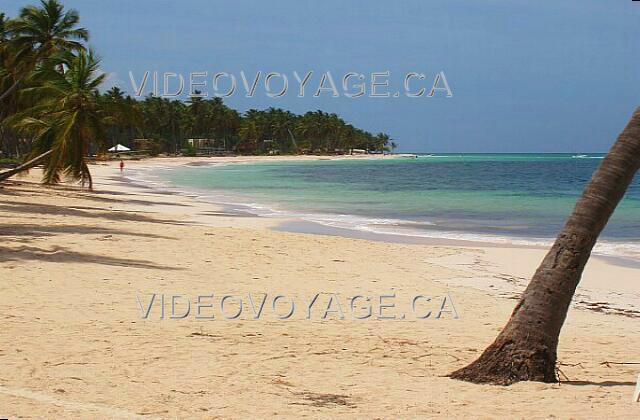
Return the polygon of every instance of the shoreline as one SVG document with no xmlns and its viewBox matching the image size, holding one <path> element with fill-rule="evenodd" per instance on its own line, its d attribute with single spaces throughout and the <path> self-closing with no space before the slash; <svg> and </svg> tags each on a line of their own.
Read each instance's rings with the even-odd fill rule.
<svg viewBox="0 0 640 420">
<path fill-rule="evenodd" d="M 133 181 L 126 174 L 122 176 L 117 175 L 110 177 L 135 188 L 140 188 L 175 196 L 197 204 L 198 213 L 191 216 L 190 222 L 216 226 L 219 218 L 243 219 L 243 225 L 276 231 L 324 236 L 335 236 L 351 239 L 408 245 L 454 248 L 474 254 L 441 261 L 449 268 L 463 269 L 467 274 L 451 284 L 473 287 L 479 290 L 513 298 L 519 296 L 548 250 L 545 246 L 511 243 L 498 243 L 457 239 L 389 234 L 328 226 L 320 223 L 295 217 L 261 216 L 233 206 L 203 199 L 194 191 L 177 187 L 158 187 L 142 180 Z M 576 308 L 635 317 L 640 317 L 640 285 L 635 280 L 639 272 L 639 263 L 624 257 L 603 255 L 592 255 L 583 275 L 582 281 L 574 298 L 573 306 Z M 165 169 L 187 165 L 232 164 L 270 161 L 272 156 L 250 156 L 228 162 L 226 157 L 208 158 L 204 162 L 198 158 L 174 158 L 169 166 L 163 164 L 164 158 L 147 162 L 146 169 L 153 168 Z M 294 157 L 276 157 L 280 160 L 299 160 Z M 481 271 L 482 275 L 469 272 L 469 267 Z M 618 287 L 614 293 L 608 289 L 611 285 Z M 317 160 L 315 156 L 309 156 L 307 160 Z M 475 278 L 473 282 L 466 281 L 470 276 Z M 373 159 L 382 158 L 374 155 Z"/>
<path fill-rule="evenodd" d="M 28 415 L 40 417 L 71 414 L 82 417 L 174 416 L 243 418 L 259 416 L 336 416 L 475 417 L 479 411 L 490 417 L 580 417 L 586 404 L 593 416 L 632 416 L 636 407 L 629 403 L 637 374 L 633 366 L 606 367 L 605 361 L 631 361 L 630 349 L 640 347 L 640 337 L 634 335 L 635 315 L 606 308 L 609 298 L 637 300 L 637 269 L 612 265 L 596 257 L 589 262 L 582 285 L 593 297 L 580 292 L 562 333 L 559 354 L 563 372 L 572 381 L 559 384 L 519 383 L 507 388 L 475 385 L 449 379 L 444 376 L 474 359 L 495 336 L 512 311 L 517 297 L 545 249 L 394 243 L 358 238 L 279 231 L 281 220 L 234 215 L 221 206 L 127 182 L 113 163 L 91 167 L 95 182 L 94 193 L 67 185 L 50 188 L 37 185 L 38 171 L 1 186 L 0 278 L 10 280 L 0 283 L 0 315 L 5 321 L 0 340 L 11 345 L 0 350 L 0 358 L 7 370 L 0 377 L 0 406 L 10 407 L 9 416 Z M 305 297 L 335 294 L 340 296 L 397 294 L 399 311 L 409 295 L 422 294 L 439 297 L 450 294 L 461 319 L 402 320 L 296 319 L 282 321 L 272 316 L 253 321 L 250 316 L 237 320 L 159 320 L 156 306 L 150 320 L 142 320 L 136 298 L 153 293 L 192 297 L 200 293 L 245 295 L 263 293 Z M 175 374 L 165 375 L 168 363 Z"/>
<path fill-rule="evenodd" d="M 226 203 L 202 198 L 202 200 L 216 206 L 221 206 L 229 212 L 235 214 L 246 213 L 254 216 L 280 220 L 281 230 L 303 233 L 329 234 L 347 237 L 400 243 L 473 247 L 542 249 L 547 251 L 555 238 L 520 237 L 498 236 L 473 232 L 462 232 L 462 235 L 470 235 L 476 238 L 467 238 L 459 237 L 460 232 L 452 233 L 445 230 L 434 230 L 434 236 L 370 229 L 359 229 L 327 224 L 321 221 L 288 214 L 267 216 L 257 213 L 256 209 L 245 203 Z M 160 165 L 161 159 L 155 160 L 153 165 L 144 167 L 143 173 L 155 169 L 165 169 L 182 166 L 212 166 L 277 161 L 340 160 L 353 158 L 348 155 L 340 156 L 298 155 L 296 156 L 243 156 L 235 158 L 223 157 L 187 158 L 182 162 L 172 161 L 170 166 Z M 200 199 L 213 191 L 184 187 L 163 185 L 157 188 L 157 184 L 146 179 L 127 177 L 131 182 L 141 186 L 151 186 L 160 190 Z M 640 260 L 629 255 L 613 254 L 595 249 L 591 257 L 602 259 L 612 264 L 632 268 L 640 268 Z M 614 246 L 622 246 L 634 243 L 600 240 L 600 244 L 605 244 L 609 247 Z M 382 159 L 381 155 L 352 156 L 356 159 Z M 390 156 L 396 158 L 406 157 L 405 153 Z M 338 216 L 361 217 L 357 215 L 347 214 L 338 214 Z M 317 216 L 324 215 L 318 212 Z M 326 214 L 326 216 L 337 216 Z"/>
<path fill-rule="evenodd" d="M 402 244 L 417 244 L 433 246 L 445 246 L 465 248 L 489 248 L 512 249 L 524 249 L 548 251 L 550 245 L 546 246 L 530 244 L 506 243 L 437 237 L 402 235 L 369 231 L 362 231 L 339 227 L 327 226 L 317 222 L 305 220 L 285 219 L 273 229 L 278 231 L 337 236 L 351 238 Z M 611 265 L 636 269 L 640 269 L 640 262 L 630 257 L 611 255 L 594 254 L 590 258 L 604 261 Z M 249 213 L 248 217 L 261 217 L 261 216 Z"/>
</svg>

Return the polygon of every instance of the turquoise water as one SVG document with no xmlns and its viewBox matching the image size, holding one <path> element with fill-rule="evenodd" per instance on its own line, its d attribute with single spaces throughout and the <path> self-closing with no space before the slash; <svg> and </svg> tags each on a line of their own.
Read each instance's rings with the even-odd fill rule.
<svg viewBox="0 0 640 420">
<path fill-rule="evenodd" d="M 377 160 L 348 160 L 288 161 L 189 167 L 159 173 L 160 178 L 176 187 L 192 189 L 214 201 L 222 202 L 266 216 L 295 216 L 332 226 L 406 235 L 509 241 L 534 239 L 543 242 L 555 236 L 585 185 L 604 155 L 538 154 L 443 154 L 413 158 L 392 158 Z M 603 234 L 603 238 L 615 245 L 640 245 L 640 183 L 636 179 Z"/>
</svg>

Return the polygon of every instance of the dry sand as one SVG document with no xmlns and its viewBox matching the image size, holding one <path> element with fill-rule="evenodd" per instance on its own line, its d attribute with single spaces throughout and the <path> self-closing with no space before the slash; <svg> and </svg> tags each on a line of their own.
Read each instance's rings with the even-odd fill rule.
<svg viewBox="0 0 640 420">
<path fill-rule="evenodd" d="M 640 365 L 602 364 L 606 362 L 640 362 L 639 320 L 633 309 L 639 294 L 638 270 L 595 258 L 589 263 L 576 305 L 570 312 L 561 337 L 559 355 L 563 384 L 520 383 L 509 387 L 477 385 L 447 379 L 445 375 L 477 357 L 505 323 L 520 292 L 545 251 L 539 249 L 395 243 L 271 230 L 279 220 L 229 214 L 207 203 L 127 184 L 112 164 L 93 168 L 96 192 L 89 193 L 68 185 L 48 189 L 37 184 L 37 171 L 0 187 L 0 317 L 0 417 L 165 418 L 363 417 L 380 418 L 638 418 L 640 405 L 631 401 Z M 221 295 L 242 295 L 244 307 L 239 319 L 225 320 L 219 306 Z M 352 318 L 367 311 L 350 312 L 348 299 L 356 294 L 372 297 L 374 315 L 365 321 Z M 191 314 L 182 320 L 169 320 L 171 296 L 179 294 L 192 300 Z M 396 293 L 396 308 L 383 309 L 383 314 L 408 314 L 404 320 L 377 319 L 379 296 Z M 419 311 L 433 310 L 430 318 L 418 321 L 410 310 L 410 301 L 417 293 L 434 298 L 419 305 Z M 271 302 L 276 294 L 285 294 L 297 304 L 291 320 L 276 319 L 289 309 L 284 301 L 273 312 Z M 196 319 L 195 299 L 213 293 L 214 308 L 202 308 L 202 316 L 214 314 L 215 320 Z M 320 319 L 332 294 L 341 303 L 345 320 L 335 313 Z M 450 296 L 460 317 L 447 313 L 435 320 L 444 296 Z M 261 318 L 254 321 L 248 294 L 258 307 L 263 292 L 268 295 Z M 607 294 L 618 296 L 628 312 L 608 308 Z M 158 294 L 147 319 L 141 319 L 140 298 L 144 310 L 152 293 Z M 308 320 L 306 305 L 317 293 L 321 293 Z M 159 295 L 165 294 L 165 319 L 159 319 Z M 131 165 L 182 164 L 184 160 L 162 161 Z M 231 299 L 226 309 L 227 316 L 239 307 Z"/>
</svg>

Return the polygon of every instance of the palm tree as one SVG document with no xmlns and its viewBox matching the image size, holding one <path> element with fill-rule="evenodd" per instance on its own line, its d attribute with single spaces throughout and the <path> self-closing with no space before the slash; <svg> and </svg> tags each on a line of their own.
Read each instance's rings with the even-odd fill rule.
<svg viewBox="0 0 640 420">
<path fill-rule="evenodd" d="M 65 51 L 74 51 L 78 52 L 84 49 L 82 41 L 87 41 L 89 36 L 87 29 L 75 27 L 79 22 L 79 14 L 74 10 L 64 11 L 63 5 L 57 0 L 41 0 L 41 7 L 29 6 L 22 9 L 18 19 L 11 21 L 7 28 L 12 35 L 8 47 L 15 51 L 15 63 L 22 63 L 13 69 L 13 83 L 0 97 L 0 101 L 13 92 L 29 73 L 35 67 L 53 54 Z"/>
<path fill-rule="evenodd" d="M 10 21 L 6 17 L 4 13 L 0 13 L 0 71 L 5 72 L 7 68 L 5 61 L 6 56 L 8 52 L 8 43 L 10 36 L 8 29 L 8 26 L 10 26 Z M 0 73 L 0 78 L 2 78 L 4 74 Z"/>
<path fill-rule="evenodd" d="M 388 145 L 390 140 L 390 136 L 388 134 L 382 133 L 378 133 L 375 138 L 374 141 L 374 149 L 377 151 L 382 152 L 386 150 L 388 150 Z"/>
<path fill-rule="evenodd" d="M 200 95 L 200 91 L 196 90 L 194 95 L 190 96 L 188 103 L 189 105 L 185 116 L 188 120 L 190 129 L 188 133 L 189 137 L 205 138 L 209 137 L 205 126 L 206 124 L 206 108 L 207 104 Z"/>
<path fill-rule="evenodd" d="M 219 129 L 224 142 L 225 148 L 227 148 L 230 143 L 238 132 L 241 123 L 241 119 L 240 115 L 237 111 L 230 108 L 225 105 L 222 112 L 222 116 L 220 118 L 220 124 Z"/>
<path fill-rule="evenodd" d="M 13 85 L 14 81 L 12 77 L 16 70 L 15 67 L 16 59 L 15 52 L 11 47 L 11 33 L 9 29 L 12 24 L 11 20 L 6 18 L 5 13 L 0 13 L 0 91 L 4 91 L 9 89 Z M 10 102 L 16 102 L 11 100 L 12 98 L 7 98 L 8 95 L 4 95 L 0 100 L 2 106 L 0 109 L 0 122 L 3 117 L 9 114 L 8 106 Z"/>
<path fill-rule="evenodd" d="M 104 139 L 104 127 L 110 119 L 100 106 L 98 88 L 107 76 L 99 71 L 99 60 L 92 51 L 86 52 L 82 51 L 77 55 L 67 52 L 52 58 L 35 73 L 34 77 L 46 81 L 40 86 L 25 89 L 21 92 L 34 101 L 36 105 L 10 118 L 7 122 L 16 130 L 33 135 L 36 144 L 31 154 L 36 158 L 44 159 L 44 181 L 51 184 L 59 183 L 61 174 L 88 184 L 92 190 L 92 181 L 86 160 L 92 145 L 99 146 Z M 64 65 L 68 70 L 63 74 L 55 69 L 60 65 Z"/>
<path fill-rule="evenodd" d="M 308 112 L 303 115 L 297 128 L 302 135 L 304 142 L 304 146 L 309 148 L 312 152 L 326 147 L 326 140 L 329 133 L 328 115 L 319 109 L 318 111 L 312 112 Z"/>
<path fill-rule="evenodd" d="M 495 340 L 476 361 L 465 367 L 452 373 L 452 378 L 479 383 L 509 384 L 524 380 L 548 382 L 555 382 L 558 339 L 577 285 L 597 239 L 640 167 L 640 106 L 635 111 L 627 125 L 592 177 L 555 242 L 537 270 L 514 310 L 509 321 Z"/>
<path fill-rule="evenodd" d="M 4 13 L 0 13 L 0 91 L 3 91 L 8 88 L 7 83 L 12 85 L 9 69 L 13 58 L 8 48 L 9 33 L 7 27 L 9 25 L 10 21 L 6 18 Z M 9 100 L 0 101 L 0 123 L 7 116 L 11 114 L 13 111 L 11 104 L 9 104 Z M 6 130 L 0 126 L 0 150 L 8 150 L 7 145 L 5 142 L 7 135 Z"/>
<path fill-rule="evenodd" d="M 125 97 L 123 91 L 118 87 L 113 87 L 100 96 L 100 105 L 107 114 L 111 116 L 111 120 L 108 129 L 108 136 L 111 141 L 109 145 L 114 146 L 119 143 L 129 146 L 132 146 L 130 141 L 134 136 L 135 131 L 141 127 L 143 119 L 139 104 L 129 96 Z"/>
<path fill-rule="evenodd" d="M 259 146 L 259 142 L 262 138 L 263 134 L 262 128 L 257 118 L 248 118 L 243 120 L 240 126 L 238 134 L 239 138 L 239 142 L 236 144 L 236 148 L 249 153 L 255 153 Z"/>
</svg>

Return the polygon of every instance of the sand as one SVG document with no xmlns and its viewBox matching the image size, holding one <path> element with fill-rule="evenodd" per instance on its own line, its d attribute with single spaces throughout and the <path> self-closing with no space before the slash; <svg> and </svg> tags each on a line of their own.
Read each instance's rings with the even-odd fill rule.
<svg viewBox="0 0 640 420">
<path fill-rule="evenodd" d="M 444 376 L 474 359 L 496 336 L 545 250 L 532 248 L 485 247 L 474 244 L 408 244 L 273 230 L 282 221 L 229 213 L 213 205 L 127 183 L 113 164 L 92 167 L 96 192 L 90 193 L 68 184 L 48 189 L 37 184 L 38 171 L 0 187 L 0 315 L 3 321 L 0 338 L 0 417 L 165 418 L 361 417 L 442 418 L 634 418 L 640 413 L 640 403 L 631 402 L 640 365 L 603 364 L 607 362 L 640 362 L 639 320 L 632 306 L 638 302 L 638 269 L 595 257 L 587 267 L 584 284 L 562 332 L 559 352 L 561 384 L 519 383 L 508 387 L 468 384 Z M 351 312 L 348 299 L 356 295 L 370 298 L 374 314 L 365 320 L 366 305 Z M 405 319 L 380 319 L 379 296 L 395 294 L 395 308 L 382 308 L 382 316 L 406 314 Z M 171 298 L 178 295 L 176 315 L 184 313 L 187 298 L 192 310 L 184 319 L 171 319 Z M 182 165 L 186 161 L 157 159 L 127 165 Z M 267 299 L 259 320 L 255 318 L 249 295 L 257 306 L 265 293 Z M 201 308 L 201 314 L 214 319 L 197 319 L 196 300 L 215 305 Z M 418 313 L 411 312 L 411 300 L 416 294 L 432 297 L 418 301 Z M 343 309 L 322 316 L 331 299 Z M 242 298 L 243 310 L 238 319 L 230 319 L 238 308 L 238 296 Z M 297 306 L 290 319 L 278 319 L 288 313 L 290 300 Z M 160 296 L 165 295 L 165 318 L 160 320 Z M 223 312 L 219 302 L 224 295 L 233 295 Z M 156 294 L 147 319 L 142 318 L 152 295 Z M 317 293 L 318 297 L 307 320 L 307 306 Z M 445 297 L 448 311 L 436 318 Z M 272 310 L 273 297 L 285 295 Z M 433 312 L 427 319 L 415 319 L 429 310 Z M 605 299 L 609 296 L 618 298 L 615 305 Z"/>
</svg>

